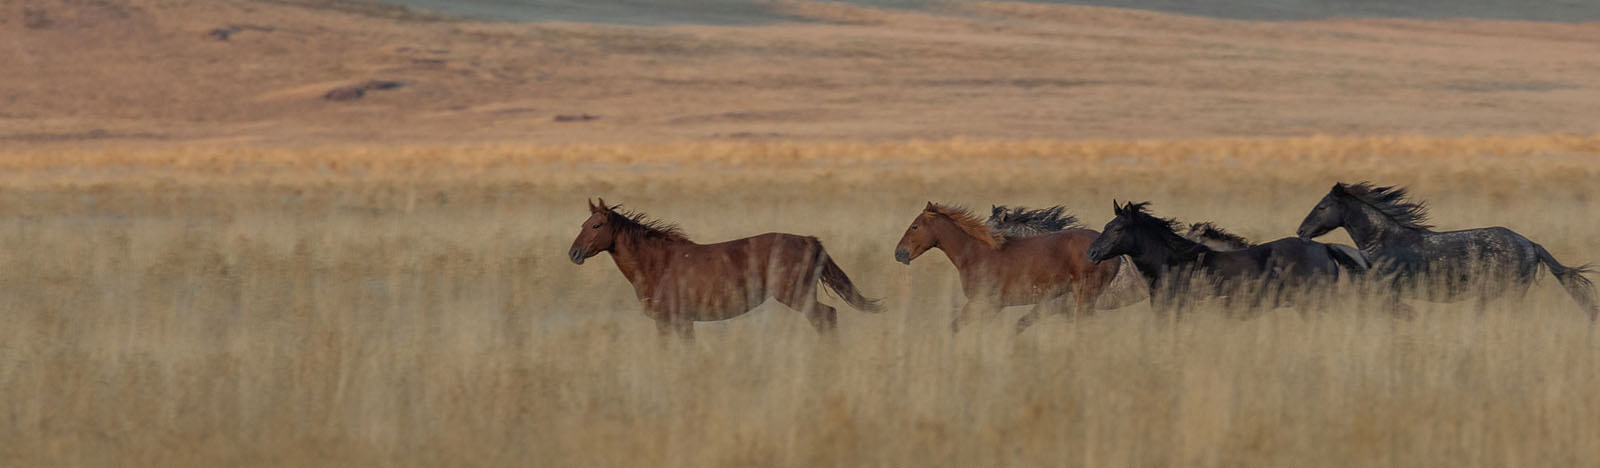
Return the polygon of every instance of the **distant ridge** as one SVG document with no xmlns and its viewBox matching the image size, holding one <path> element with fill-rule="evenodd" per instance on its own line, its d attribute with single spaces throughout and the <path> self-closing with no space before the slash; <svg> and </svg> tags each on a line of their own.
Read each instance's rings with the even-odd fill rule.
<svg viewBox="0 0 1600 468">
<path fill-rule="evenodd" d="M 1219 18 L 1249 20 L 1303 20 L 1347 17 L 1366 18 L 1444 19 L 1457 18 L 1559 22 L 1600 21 L 1600 2 L 1544 0 L 1414 0 L 1401 2 L 1370 0 L 1351 0 L 1339 2 L 1315 0 L 1041 0 L 1028 3 L 1115 7 Z M 388 3 L 472 19 L 517 22 L 555 21 L 639 25 L 693 24 L 716 25 L 748 25 L 795 20 L 769 3 L 744 0 L 382 0 Z M 837 2 L 884 8 L 930 9 L 949 2 L 945 0 L 845 0 Z M 335 0 L 268 0 L 276 2 L 303 4 L 345 3 Z"/>
</svg>

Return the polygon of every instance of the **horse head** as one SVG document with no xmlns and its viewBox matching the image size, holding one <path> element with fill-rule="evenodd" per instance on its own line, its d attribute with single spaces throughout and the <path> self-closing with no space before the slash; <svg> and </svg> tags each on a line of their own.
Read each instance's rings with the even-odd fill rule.
<svg viewBox="0 0 1600 468">
<path fill-rule="evenodd" d="M 617 226 L 614 220 L 615 215 L 614 206 L 607 206 L 603 199 L 599 199 L 598 205 L 594 202 L 589 202 L 588 207 L 591 214 L 580 227 L 580 231 L 569 249 L 569 258 L 573 263 L 581 265 L 588 258 L 611 249 L 616 237 Z"/>
<path fill-rule="evenodd" d="M 1337 183 L 1311 210 L 1303 220 L 1296 232 L 1297 236 L 1304 239 L 1311 239 L 1325 234 L 1343 225 L 1345 207 L 1341 197 L 1346 189 L 1344 183 Z"/>
<path fill-rule="evenodd" d="M 927 206 L 910 224 L 896 246 L 895 253 L 895 260 L 908 266 L 910 262 L 928 250 L 937 246 L 937 240 L 928 225 L 939 217 L 935 205 L 929 201 Z"/>
</svg>

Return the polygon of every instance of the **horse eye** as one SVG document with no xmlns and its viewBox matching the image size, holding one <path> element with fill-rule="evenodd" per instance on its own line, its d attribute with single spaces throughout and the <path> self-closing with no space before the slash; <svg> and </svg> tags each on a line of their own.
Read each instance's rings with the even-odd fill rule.
<svg viewBox="0 0 1600 468">
<path fill-rule="evenodd" d="M 911 230 L 918 230 L 919 226 L 917 225 L 912 225 L 911 228 Z"/>
<path fill-rule="evenodd" d="M 603 224 L 597 223 L 592 226 L 593 229 L 599 229 L 602 225 Z"/>
</svg>

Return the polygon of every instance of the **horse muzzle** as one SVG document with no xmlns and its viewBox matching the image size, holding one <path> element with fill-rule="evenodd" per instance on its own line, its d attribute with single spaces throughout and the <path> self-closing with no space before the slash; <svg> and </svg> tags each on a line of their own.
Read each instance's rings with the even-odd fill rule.
<svg viewBox="0 0 1600 468">
<path fill-rule="evenodd" d="M 898 248 L 895 252 L 895 258 L 897 262 L 904 264 L 909 265 L 911 261 L 911 256 L 908 250 L 903 248 Z"/>
<path fill-rule="evenodd" d="M 586 258 L 582 249 L 575 247 L 569 250 L 569 258 L 574 264 L 581 265 L 585 262 Z"/>
<path fill-rule="evenodd" d="M 1091 264 L 1095 265 L 1099 265 L 1105 259 L 1102 252 L 1100 252 L 1094 249 L 1090 249 L 1087 253 L 1087 257 Z"/>
</svg>

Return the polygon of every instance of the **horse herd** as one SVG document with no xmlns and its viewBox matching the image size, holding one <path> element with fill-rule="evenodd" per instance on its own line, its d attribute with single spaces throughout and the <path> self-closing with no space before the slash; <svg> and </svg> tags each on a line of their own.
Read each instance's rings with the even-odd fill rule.
<svg viewBox="0 0 1600 468">
<path fill-rule="evenodd" d="M 1060 206 L 1034 210 L 996 206 L 986 221 L 960 208 L 929 202 L 911 223 L 894 249 L 895 260 L 907 264 L 930 249 L 941 249 L 956 267 L 967 301 L 950 325 L 954 332 L 974 316 L 991 314 L 1006 306 L 1034 306 L 1015 326 L 1020 333 L 1044 314 L 1072 311 L 1085 316 L 1097 309 L 1115 309 L 1147 300 L 1158 314 L 1174 317 L 1203 300 L 1220 300 L 1228 311 L 1254 311 L 1289 306 L 1303 310 L 1323 308 L 1334 299 L 1332 286 L 1343 276 L 1371 288 L 1388 311 L 1409 318 L 1403 297 L 1446 303 L 1475 299 L 1480 306 L 1502 296 L 1522 297 L 1537 277 L 1540 265 L 1549 269 L 1592 321 L 1600 316 L 1587 266 L 1565 267 L 1538 244 L 1504 227 L 1437 232 L 1428 225 L 1425 204 L 1410 200 L 1404 188 L 1363 183 L 1335 185 L 1306 216 L 1294 236 L 1256 245 L 1206 222 L 1185 226 L 1150 213 L 1149 203 L 1113 203 L 1115 216 L 1098 232 L 1083 227 Z M 771 298 L 803 313 L 820 333 L 836 327 L 836 309 L 817 300 L 818 282 L 829 287 L 854 308 L 871 313 L 883 310 L 880 302 L 863 296 L 815 237 L 775 232 L 716 244 L 694 244 L 676 227 L 601 201 L 588 203 L 590 212 L 568 254 L 574 264 L 608 251 L 660 333 L 693 338 L 693 322 L 725 320 L 745 313 Z M 1321 243 L 1311 239 L 1343 227 L 1357 246 Z"/>
</svg>

